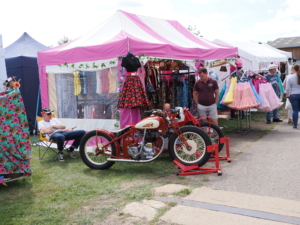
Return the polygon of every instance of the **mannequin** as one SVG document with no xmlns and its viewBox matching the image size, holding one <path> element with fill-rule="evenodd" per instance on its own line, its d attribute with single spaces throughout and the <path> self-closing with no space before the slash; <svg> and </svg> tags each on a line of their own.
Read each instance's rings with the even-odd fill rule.
<svg viewBox="0 0 300 225">
<path fill-rule="evenodd" d="M 119 101 L 117 107 L 120 108 L 121 120 L 121 128 L 129 124 L 135 124 L 140 121 L 140 108 L 138 107 L 149 106 L 150 104 L 140 79 L 138 75 L 137 71 L 141 66 L 139 59 L 130 52 L 128 52 L 127 56 L 122 59 L 121 67 L 126 68 L 127 74 L 122 90 L 120 94 Z"/>
<path fill-rule="evenodd" d="M 126 68 L 126 71 L 129 72 L 136 72 L 141 66 L 139 59 L 136 57 L 129 51 L 127 55 L 127 56 L 122 59 L 122 63 L 121 66 Z"/>
</svg>

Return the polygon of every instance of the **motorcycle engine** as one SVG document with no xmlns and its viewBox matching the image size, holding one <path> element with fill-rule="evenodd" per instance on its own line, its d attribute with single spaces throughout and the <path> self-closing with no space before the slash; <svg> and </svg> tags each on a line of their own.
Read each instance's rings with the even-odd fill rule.
<svg viewBox="0 0 300 225">
<path fill-rule="evenodd" d="M 144 145 L 140 156 L 142 160 L 148 160 L 154 157 L 155 153 L 155 148 L 154 143 L 157 139 L 159 137 L 159 133 L 157 131 L 153 130 L 148 130 L 150 131 L 146 132 L 144 139 Z"/>
<path fill-rule="evenodd" d="M 153 130 L 148 130 L 145 134 L 144 139 L 144 143 L 141 142 L 137 145 L 139 146 L 128 146 L 128 152 L 132 157 L 132 158 L 137 160 L 139 159 L 143 160 L 147 160 L 152 159 L 155 155 L 155 148 L 154 144 L 157 139 L 160 135 L 157 131 Z M 137 137 L 141 137 L 139 136 L 143 133 L 138 133 L 134 135 Z"/>
</svg>

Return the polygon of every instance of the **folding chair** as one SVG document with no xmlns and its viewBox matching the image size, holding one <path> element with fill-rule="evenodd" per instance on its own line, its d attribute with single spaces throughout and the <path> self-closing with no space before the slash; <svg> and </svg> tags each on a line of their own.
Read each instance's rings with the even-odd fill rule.
<svg viewBox="0 0 300 225">
<path fill-rule="evenodd" d="M 43 159 L 44 155 L 47 153 L 50 158 L 54 161 L 57 159 L 58 151 L 56 146 L 54 146 L 52 145 L 57 143 L 53 140 L 49 140 L 46 138 L 46 134 L 41 132 L 38 130 L 39 139 L 38 139 L 36 144 L 39 148 L 39 159 Z M 54 158 L 53 159 L 49 153 L 49 151 L 53 151 L 55 153 L 56 157 Z M 63 148 L 63 150 L 66 150 L 66 147 L 69 141 L 65 141 Z M 36 117 L 38 123 L 39 122 L 43 120 L 43 117 L 37 117 L 39 116 Z M 72 130 L 76 128 L 77 127 L 73 127 L 73 128 L 64 129 L 64 131 L 67 130 Z M 55 117 L 53 113 L 52 115 L 53 119 Z M 45 151 L 42 153 L 42 157 L 41 155 L 41 151 Z"/>
</svg>

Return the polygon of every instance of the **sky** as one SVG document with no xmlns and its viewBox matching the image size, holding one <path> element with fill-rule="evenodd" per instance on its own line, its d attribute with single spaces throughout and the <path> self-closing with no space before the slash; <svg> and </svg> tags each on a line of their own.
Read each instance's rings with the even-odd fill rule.
<svg viewBox="0 0 300 225">
<path fill-rule="evenodd" d="M 244 41 L 251 40 L 259 42 L 267 42 L 283 37 L 291 37 L 300 36 L 300 0 L 50 0 L 0 0 L 1 13 L 0 14 L 0 34 L 2 34 L 3 47 L 7 47 L 21 36 L 25 32 L 41 43 L 47 46 L 57 46 L 59 41 L 65 36 L 71 39 L 75 39 L 85 34 L 112 16 L 118 10 L 123 10 L 131 13 L 171 20 L 176 20 L 186 27 L 190 25 L 196 28 L 205 39 L 212 41 L 215 39 L 236 40 Z"/>
</svg>

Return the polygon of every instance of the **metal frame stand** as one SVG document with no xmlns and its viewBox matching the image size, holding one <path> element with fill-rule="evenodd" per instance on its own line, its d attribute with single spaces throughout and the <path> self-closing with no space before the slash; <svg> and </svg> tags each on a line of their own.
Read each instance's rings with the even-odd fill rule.
<svg viewBox="0 0 300 225">
<path fill-rule="evenodd" d="M 217 158 L 215 155 L 216 154 L 211 154 L 211 156 L 209 160 L 208 160 L 209 162 L 218 160 L 221 161 L 227 160 L 227 162 L 231 162 L 230 151 L 229 142 L 230 138 L 228 137 L 224 137 L 220 138 L 220 140 L 221 145 L 222 144 L 226 144 L 226 151 L 225 156 L 220 156 L 219 154 Z"/>
<path fill-rule="evenodd" d="M 22 179 L 24 179 L 25 182 L 25 179 L 23 178 L 27 178 L 30 177 L 30 182 L 32 185 L 32 181 L 33 171 L 31 171 L 31 174 L 26 176 L 21 176 L 17 178 L 10 178 L 12 179 L 8 178 L 4 178 L 4 182 L 2 184 L 6 186 L 7 186 L 6 183 Z"/>
<path fill-rule="evenodd" d="M 213 153 L 214 153 L 212 158 L 208 161 L 214 161 L 215 163 L 215 167 L 213 168 L 203 168 L 196 164 L 190 166 L 186 166 L 180 163 L 179 160 L 175 159 L 173 161 L 174 164 L 178 166 L 181 171 L 182 172 L 176 174 L 180 176 L 191 175 L 201 174 L 214 173 L 218 173 L 218 177 L 222 175 L 222 170 L 220 166 L 220 160 L 226 160 L 231 163 L 230 155 L 229 138 L 227 137 L 222 137 L 224 138 L 220 138 L 220 142 L 226 144 L 226 157 L 219 157 L 218 144 L 214 144 L 207 146 L 207 151 Z"/>
<path fill-rule="evenodd" d="M 251 110 L 249 109 L 247 110 L 245 110 L 245 127 L 243 127 L 242 120 L 240 118 L 240 113 L 238 113 L 237 124 L 237 128 L 238 130 L 234 132 L 241 133 L 244 135 L 250 132 L 251 130 L 252 132 L 251 127 Z"/>
</svg>

